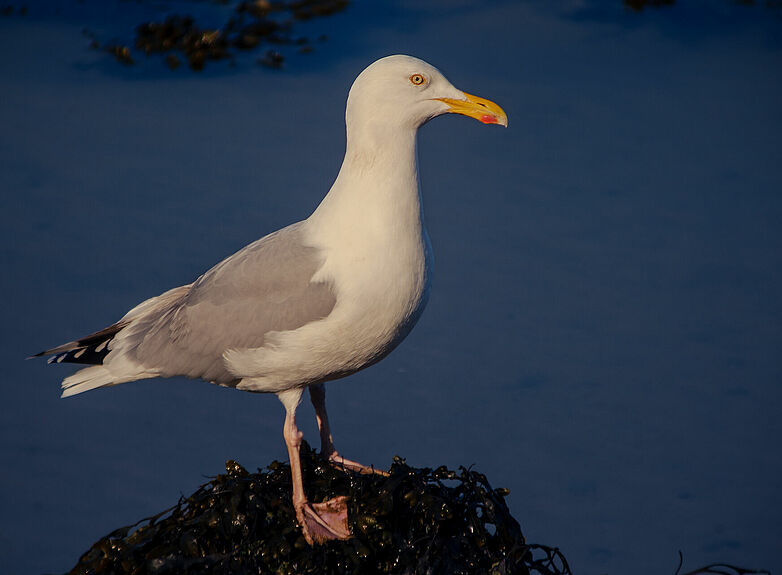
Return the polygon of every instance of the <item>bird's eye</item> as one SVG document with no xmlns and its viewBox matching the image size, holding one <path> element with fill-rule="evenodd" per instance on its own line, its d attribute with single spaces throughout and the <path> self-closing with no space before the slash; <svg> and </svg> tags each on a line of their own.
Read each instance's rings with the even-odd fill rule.
<svg viewBox="0 0 782 575">
<path fill-rule="evenodd" d="M 410 78 L 411 83 L 417 86 L 424 84 L 426 80 L 423 75 L 419 74 L 413 74 Z"/>
</svg>

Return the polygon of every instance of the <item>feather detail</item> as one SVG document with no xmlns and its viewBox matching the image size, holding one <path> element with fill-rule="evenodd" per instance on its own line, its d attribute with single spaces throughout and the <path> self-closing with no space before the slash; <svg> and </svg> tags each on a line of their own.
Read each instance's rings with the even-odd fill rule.
<svg viewBox="0 0 782 575">
<path fill-rule="evenodd" d="M 109 344 L 114 338 L 130 322 L 120 321 L 104 329 L 79 339 L 38 353 L 30 357 L 31 358 L 49 355 L 48 363 L 76 363 L 92 365 L 101 365 L 110 351 Z"/>
</svg>

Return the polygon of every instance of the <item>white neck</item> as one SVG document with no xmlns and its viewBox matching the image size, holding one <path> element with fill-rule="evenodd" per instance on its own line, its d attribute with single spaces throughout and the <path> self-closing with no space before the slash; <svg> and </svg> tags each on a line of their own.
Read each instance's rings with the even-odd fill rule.
<svg viewBox="0 0 782 575">
<path fill-rule="evenodd" d="M 417 168 L 416 129 L 365 124 L 360 129 L 348 122 L 346 153 L 339 173 L 330 191 L 309 219 L 313 226 L 339 226 L 344 234 L 358 227 L 363 232 L 378 233 L 382 228 L 421 227 L 422 223 Z"/>
</svg>

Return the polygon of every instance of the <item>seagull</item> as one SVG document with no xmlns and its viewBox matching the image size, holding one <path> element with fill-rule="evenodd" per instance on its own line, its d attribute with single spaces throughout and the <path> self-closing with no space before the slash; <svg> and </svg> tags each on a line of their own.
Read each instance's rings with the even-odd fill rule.
<svg viewBox="0 0 782 575">
<path fill-rule="evenodd" d="M 507 125 L 507 115 L 497 103 L 457 90 L 434 66 L 412 56 L 394 55 L 377 60 L 360 73 L 350 89 L 346 109 L 347 148 L 341 168 L 329 192 L 309 217 L 265 236 L 215 265 L 192 283 L 174 288 L 139 304 L 108 328 L 32 356 L 50 356 L 49 363 L 89 364 L 62 381 L 62 397 L 136 380 L 182 376 L 250 392 L 277 394 L 285 409 L 283 435 L 289 455 L 292 479 L 292 500 L 299 526 L 308 544 L 350 538 L 345 495 L 321 502 L 310 502 L 305 494 L 300 461 L 301 433 L 296 424 L 296 410 L 307 387 L 320 431 L 321 452 L 335 465 L 368 474 L 375 470 L 342 457 L 335 448 L 326 411 L 324 382 L 348 376 L 381 360 L 403 340 L 420 317 L 429 296 L 432 252 L 422 213 L 417 166 L 417 130 L 430 119 L 446 113 L 462 114 L 486 124 Z"/>
</svg>

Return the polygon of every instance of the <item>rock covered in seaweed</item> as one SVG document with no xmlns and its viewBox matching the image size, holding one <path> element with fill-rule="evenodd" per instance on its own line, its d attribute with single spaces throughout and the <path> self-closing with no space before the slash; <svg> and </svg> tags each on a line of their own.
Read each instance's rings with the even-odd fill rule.
<svg viewBox="0 0 782 575">
<path fill-rule="evenodd" d="M 297 527 L 290 497 L 290 469 L 287 463 L 274 462 L 266 469 L 251 474 L 234 461 L 227 461 L 225 474 L 221 474 L 163 513 L 115 531 L 97 541 L 69 573 L 80 574 L 268 573 L 283 574 L 327 573 L 446 574 L 553 574 L 570 573 L 566 560 L 556 549 L 527 544 L 504 500 L 508 490 L 493 489 L 484 475 L 469 469 L 452 470 L 409 467 L 401 458 L 395 458 L 389 476 L 363 475 L 335 468 L 304 444 L 301 453 L 306 484 L 314 502 L 340 495 L 349 495 L 349 523 L 355 538 L 309 547 Z"/>
</svg>

